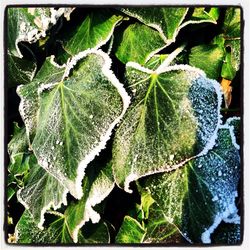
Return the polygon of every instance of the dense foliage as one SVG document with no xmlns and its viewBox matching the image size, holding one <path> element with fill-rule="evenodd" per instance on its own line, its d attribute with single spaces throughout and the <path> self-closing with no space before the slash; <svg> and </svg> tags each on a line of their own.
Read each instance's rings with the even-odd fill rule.
<svg viewBox="0 0 250 250">
<path fill-rule="evenodd" d="M 7 200 L 6 223 L 6 237 L 9 243 L 28 244 L 71 244 L 144 243 L 189 244 L 195 243 L 238 244 L 242 241 L 241 223 L 240 141 L 241 35 L 241 9 L 236 7 L 195 7 L 79 8 L 30 8 L 13 6 L 6 9 L 7 26 L 6 70 L 8 146 L 9 155 L 6 184 Z"/>
</svg>

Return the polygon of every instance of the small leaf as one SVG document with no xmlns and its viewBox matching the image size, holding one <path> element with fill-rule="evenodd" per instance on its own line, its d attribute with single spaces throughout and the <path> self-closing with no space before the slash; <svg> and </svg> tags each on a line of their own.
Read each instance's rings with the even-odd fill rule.
<svg viewBox="0 0 250 250">
<path fill-rule="evenodd" d="M 131 217 L 127 216 L 125 216 L 124 220 L 120 228 L 115 240 L 116 243 L 124 243 L 122 244 L 129 243 L 142 243 L 145 235 L 145 229 L 141 226 L 139 222 Z"/>
<path fill-rule="evenodd" d="M 160 36 L 158 32 L 151 28 L 142 24 L 136 23 L 128 26 L 128 27 L 124 32 L 121 39 L 116 49 L 115 54 L 118 59 L 125 64 L 130 61 L 139 62 L 137 63 L 145 64 L 148 59 L 154 54 L 156 53 L 164 47 L 165 47 L 165 43 Z"/>
<path fill-rule="evenodd" d="M 231 80 L 233 80 L 236 74 L 236 71 L 232 64 L 232 61 L 231 56 L 232 58 L 231 52 L 226 52 L 226 53 L 223 65 L 222 64 L 221 76 L 226 79 Z"/>
<path fill-rule="evenodd" d="M 233 38 L 239 38 L 241 35 L 241 9 L 238 7 L 228 7 L 225 14 L 225 19 L 223 25 L 223 33 L 225 34 L 226 38 L 226 39 Z"/>
<path fill-rule="evenodd" d="M 207 44 L 209 45 L 200 45 L 192 48 L 189 57 L 189 65 L 194 66 L 203 70 L 209 78 L 213 79 L 217 79 L 219 78 L 221 74 L 221 70 L 223 62 L 224 56 L 224 50 L 220 46 L 212 44 Z"/>
<path fill-rule="evenodd" d="M 130 90 L 134 95 L 133 101 L 116 133 L 113 148 L 113 170 L 116 182 L 122 188 L 129 192 L 129 183 L 143 176 L 159 172 L 168 171 L 177 168 L 189 159 L 197 155 L 205 154 L 212 145 L 215 139 L 220 121 L 219 111 L 221 103 L 221 98 L 220 87 L 218 83 L 205 77 L 203 73 L 195 68 L 185 65 L 170 66 L 158 73 L 158 70 L 161 66 L 154 72 L 150 70 L 133 63 L 128 63 L 126 70 L 126 76 Z"/>
<path fill-rule="evenodd" d="M 70 36 L 64 38 L 63 46 L 67 53 L 71 55 L 75 55 L 82 51 L 90 48 L 94 48 L 96 49 L 107 43 L 114 31 L 115 26 L 124 18 L 122 16 L 113 14 L 111 11 L 105 10 L 99 10 L 97 11 L 92 11 L 76 29 L 72 31 Z"/>
<path fill-rule="evenodd" d="M 180 168 L 168 173 L 155 175 L 145 178 L 143 185 L 150 193 L 158 206 L 157 210 L 160 218 L 160 212 L 162 213 L 166 221 L 176 226 L 183 236 L 189 241 L 196 242 L 211 243 L 211 235 L 218 226 L 223 220 L 238 223 L 240 222 L 235 203 L 235 199 L 237 196 L 237 188 L 240 175 L 240 157 L 238 149 L 234 145 L 230 127 L 223 125 L 218 132 L 218 137 L 216 146 L 205 155 L 190 161 Z"/>
<path fill-rule="evenodd" d="M 37 78 L 30 84 L 19 88 L 19 94 L 22 99 L 21 106 L 22 116 L 26 122 L 26 127 L 32 127 L 35 134 L 34 139 L 31 146 L 37 158 L 40 165 L 66 187 L 74 197 L 80 199 L 83 195 L 81 186 L 81 182 L 84 175 L 84 170 L 89 162 L 103 149 L 111 134 L 112 130 L 122 117 L 129 103 L 129 98 L 122 85 L 110 70 L 111 62 L 110 58 L 104 52 L 93 50 L 89 50 L 81 53 L 71 60 L 66 68 L 62 79 L 58 82 L 58 76 L 61 75 L 61 68 L 58 69 L 59 73 L 55 77 L 44 79 Z M 29 92 L 30 88 L 34 89 L 34 96 Z"/>
<path fill-rule="evenodd" d="M 186 21 L 187 22 L 195 23 L 195 22 L 199 23 L 204 22 L 209 22 L 217 24 L 216 23 L 216 22 L 219 17 L 219 8 L 214 7 L 210 8 L 209 8 L 208 12 L 206 9 L 208 8 L 202 7 L 196 7 L 193 12 L 191 18 Z"/>
</svg>

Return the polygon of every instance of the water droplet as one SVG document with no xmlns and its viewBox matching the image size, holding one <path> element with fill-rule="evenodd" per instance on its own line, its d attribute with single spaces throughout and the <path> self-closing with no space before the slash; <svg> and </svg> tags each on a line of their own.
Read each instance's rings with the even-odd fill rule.
<svg viewBox="0 0 250 250">
<path fill-rule="evenodd" d="M 218 176 L 222 176 L 222 171 L 220 169 L 218 172 Z"/>
<path fill-rule="evenodd" d="M 218 200 L 218 196 L 217 195 L 213 197 L 212 200 L 213 201 L 217 201 Z"/>
<path fill-rule="evenodd" d="M 169 158 L 171 162 L 174 158 L 174 155 L 170 155 Z"/>
<path fill-rule="evenodd" d="M 92 119 L 93 117 L 93 115 L 90 115 L 89 118 Z"/>
<path fill-rule="evenodd" d="M 56 142 L 57 146 L 59 144 L 59 140 L 57 140 Z"/>
<path fill-rule="evenodd" d="M 62 140 L 59 144 L 61 147 L 63 144 Z"/>
<path fill-rule="evenodd" d="M 202 168 L 202 165 L 200 164 L 199 163 L 198 168 Z"/>
<path fill-rule="evenodd" d="M 51 150 L 54 150 L 54 146 L 53 147 L 52 145 Z"/>
</svg>

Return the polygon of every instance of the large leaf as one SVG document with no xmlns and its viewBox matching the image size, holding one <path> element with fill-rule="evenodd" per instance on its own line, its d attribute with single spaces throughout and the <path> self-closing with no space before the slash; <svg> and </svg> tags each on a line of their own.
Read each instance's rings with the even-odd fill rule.
<svg viewBox="0 0 250 250">
<path fill-rule="evenodd" d="M 122 85 L 115 77 L 110 69 L 111 61 L 107 55 L 101 51 L 89 50 L 79 54 L 70 61 L 66 67 L 62 80 L 52 76 L 51 81 L 43 82 L 43 79 L 36 78 L 36 82 L 28 85 L 19 88 L 19 93 L 22 99 L 21 111 L 22 116 L 28 119 L 26 124 L 36 124 L 35 131 L 35 136 L 31 146 L 38 160 L 38 163 L 48 172 L 55 177 L 78 199 L 82 197 L 82 193 L 81 182 L 84 175 L 84 171 L 87 165 L 104 147 L 111 134 L 112 130 L 122 117 L 129 103 L 129 98 Z M 29 92 L 25 92 L 30 86 L 32 89 L 35 84 L 33 103 Z M 32 117 L 26 110 L 32 110 Z M 35 94 L 38 93 L 39 99 Z M 25 94 L 29 95 L 28 99 Z"/>
<path fill-rule="evenodd" d="M 137 63 L 145 64 L 148 59 L 152 57 L 152 55 L 156 53 L 164 47 L 165 47 L 165 42 L 160 36 L 158 32 L 147 26 L 139 23 L 135 23 L 128 26 L 122 35 L 121 42 L 120 40 L 118 46 L 117 44 L 115 55 L 121 62 L 126 63 L 130 61 L 139 62 Z"/>
<path fill-rule="evenodd" d="M 180 168 L 168 173 L 155 175 L 145 178 L 143 185 L 150 193 L 158 206 L 157 212 L 159 218 L 164 217 L 167 223 L 174 225 L 188 241 L 195 242 L 211 243 L 211 235 L 222 221 L 239 224 L 240 220 L 235 203 L 235 199 L 237 196 L 237 188 L 240 175 L 240 157 L 238 149 L 235 146 L 232 138 L 231 127 L 227 125 L 224 125 L 219 128 L 216 144 L 207 154 L 190 161 Z"/>
<path fill-rule="evenodd" d="M 129 216 L 125 216 L 123 223 L 120 228 L 118 233 L 116 237 L 116 243 L 124 243 L 122 244 L 129 243 L 142 243 L 145 235 L 145 230 L 140 224 L 138 221 Z"/>
<path fill-rule="evenodd" d="M 126 114 L 124 119 L 116 133 L 113 149 L 113 170 L 116 182 L 120 187 L 124 187 L 126 191 L 129 191 L 129 183 L 143 176 L 159 172 L 169 171 L 182 165 L 186 161 L 194 156 L 204 154 L 213 144 L 217 134 L 218 126 L 220 122 L 220 116 L 219 112 L 221 101 L 221 95 L 218 83 L 205 77 L 204 73 L 196 69 L 186 65 L 172 66 L 164 67 L 166 60 L 155 72 L 142 67 L 134 63 L 127 64 L 126 72 L 126 76 L 130 90 L 134 95 L 134 99 L 132 104 Z M 173 56 L 168 56 L 167 60 Z"/>
<path fill-rule="evenodd" d="M 15 239 L 17 243 L 22 244 L 59 244 L 57 243 L 65 244 L 74 243 L 69 233 L 68 226 L 64 215 L 58 213 L 56 218 L 50 224 L 50 225 L 43 230 L 39 229 L 36 224 L 27 210 L 23 214 L 21 218 L 18 222 L 15 229 Z M 105 222 L 101 221 L 101 222 L 95 225 L 87 225 L 79 234 L 79 243 L 83 244 L 104 243 L 109 243 L 110 239 L 108 228 Z"/>
<path fill-rule="evenodd" d="M 114 31 L 115 26 L 122 20 L 122 16 L 113 14 L 110 10 L 99 10 L 97 11 L 93 11 L 88 15 L 86 17 L 83 22 L 72 31 L 71 31 L 69 36 L 64 38 L 63 46 L 67 53 L 71 55 L 75 55 L 84 50 L 91 48 L 98 48 L 105 44 L 110 38 Z"/>
<path fill-rule="evenodd" d="M 19 107 L 19 111 L 25 124 L 27 136 L 28 137 L 30 145 L 33 140 L 36 131 L 37 121 L 37 111 L 39 107 L 38 100 L 38 87 L 42 84 L 51 84 L 55 83 L 60 82 L 62 78 L 65 71 L 65 66 L 61 66 L 57 65 L 54 61 L 54 57 L 52 56 L 46 59 L 44 63 L 34 79 L 30 84 L 22 85 L 18 86 L 17 91 L 21 99 L 21 102 Z"/>
</svg>

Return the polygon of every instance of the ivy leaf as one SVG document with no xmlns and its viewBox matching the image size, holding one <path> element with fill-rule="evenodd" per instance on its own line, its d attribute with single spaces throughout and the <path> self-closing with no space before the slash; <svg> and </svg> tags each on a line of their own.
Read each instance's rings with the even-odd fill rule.
<svg viewBox="0 0 250 250">
<path fill-rule="evenodd" d="M 145 25 L 139 23 L 135 23 L 128 26 L 122 35 L 121 41 L 115 43 L 119 44 L 116 47 L 115 54 L 118 59 L 125 64 L 130 61 L 137 62 L 141 64 L 145 64 L 148 59 L 152 57 L 152 55 L 156 53 L 164 47 L 165 47 L 165 43 L 157 31 Z"/>
<path fill-rule="evenodd" d="M 27 244 L 59 244 L 57 243 L 66 244 L 73 243 L 72 239 L 70 236 L 68 229 L 67 224 L 65 220 L 64 215 L 58 213 L 56 218 L 48 227 L 43 230 L 39 229 L 36 224 L 33 220 L 32 217 L 27 210 L 26 210 L 18 222 L 15 229 L 15 238 L 17 243 L 22 244 L 22 243 Z M 79 237 L 82 241 L 78 243 L 86 244 L 101 243 L 109 243 L 110 238 L 107 226 L 105 222 L 101 221 L 101 222 L 95 225 L 86 225 L 83 231 L 79 232 Z"/>
<path fill-rule="evenodd" d="M 177 227 L 183 236 L 190 242 L 196 242 L 211 243 L 211 235 L 222 221 L 240 224 L 240 218 L 237 214 L 237 209 L 235 203 L 235 199 L 237 196 L 237 188 L 240 175 L 240 157 L 238 149 L 235 146 L 234 140 L 232 137 L 232 127 L 226 124 L 220 127 L 216 144 L 213 149 L 206 154 L 188 162 L 182 167 L 168 173 L 155 175 L 145 178 L 143 185 L 150 193 L 158 206 L 159 217 L 163 215 L 166 221 Z"/>
<path fill-rule="evenodd" d="M 102 168 L 95 166 L 91 166 L 91 163 L 89 167 L 86 171 L 86 174 L 83 180 L 82 189 L 83 187 L 83 196 L 80 200 L 75 203 L 73 203 L 66 209 L 65 214 L 65 219 L 68 226 L 68 230 L 74 242 L 78 242 L 78 233 L 82 226 L 86 224 L 90 219 L 93 223 L 97 223 L 100 219 L 100 215 L 92 208 L 96 205 L 100 203 L 107 197 L 114 187 L 114 180 L 113 180 L 111 164 L 107 164 L 104 168 Z"/>
<path fill-rule="evenodd" d="M 219 8 L 215 7 L 209 8 L 209 10 L 205 10 L 208 8 L 202 7 L 195 7 L 190 18 L 184 22 L 185 24 L 186 25 L 191 23 L 192 24 L 197 23 L 210 22 L 216 24 L 219 17 Z"/>
<path fill-rule="evenodd" d="M 166 244 L 168 243 L 172 244 L 174 243 L 178 244 L 183 243 L 187 243 L 184 238 L 179 231 L 177 227 L 169 222 L 164 215 L 163 211 L 162 213 L 162 208 L 156 203 L 155 203 L 151 206 L 150 207 L 149 212 L 149 216 L 145 228 L 146 226 L 146 234 L 144 238 L 144 243 L 162 243 Z"/>
<path fill-rule="evenodd" d="M 39 99 L 38 92 L 38 87 L 42 84 L 51 84 L 55 83 L 60 82 L 62 78 L 65 71 L 65 65 L 61 66 L 57 65 L 54 61 L 54 57 L 52 56 L 46 59 L 44 63 L 34 79 L 30 84 L 22 85 L 18 86 L 17 92 L 21 99 L 19 110 L 25 125 L 26 129 L 27 137 L 28 135 L 29 144 L 31 144 L 35 135 L 36 131 L 37 121 L 37 112 L 39 108 L 38 99 Z"/>
<path fill-rule="evenodd" d="M 116 182 L 121 187 L 130 193 L 129 186 L 130 182 L 144 176 L 159 172 L 168 171 L 177 168 L 196 155 L 201 155 L 206 153 L 213 145 L 217 132 L 218 126 L 220 122 L 220 116 L 219 111 L 221 103 L 221 97 L 220 88 L 218 83 L 205 77 L 204 73 L 195 68 L 185 65 L 178 65 L 165 67 L 165 61 L 156 71 L 152 71 L 134 63 L 128 63 L 126 69 L 126 76 L 130 90 L 134 95 L 133 101 L 116 133 L 113 148 L 113 170 Z"/>
<path fill-rule="evenodd" d="M 240 224 L 221 223 L 215 231 L 211 238 L 212 238 L 212 240 L 216 245 L 216 243 L 230 245 L 239 245 L 242 241 L 241 227 Z"/>
<path fill-rule="evenodd" d="M 103 45 L 106 44 L 112 35 L 116 26 L 120 23 L 123 18 L 122 16 L 114 14 L 110 11 L 106 10 L 97 10 L 99 11 L 94 11 L 87 15 L 83 22 L 74 30 L 73 30 L 69 36 L 64 39 L 63 46 L 66 52 L 72 56 L 77 54 L 80 52 L 90 48 L 95 48 L 95 49 L 99 48 Z"/>
<path fill-rule="evenodd" d="M 174 41 L 177 34 L 179 30 L 179 26 L 180 26 L 187 13 L 188 9 L 189 8 L 181 8 L 159 7 L 151 7 L 149 8 L 121 8 L 121 11 L 128 15 L 137 19 L 141 22 L 150 27 L 151 27 L 156 30 L 160 33 L 160 35 L 164 41 L 168 45 Z"/>
<path fill-rule="evenodd" d="M 125 216 L 124 219 L 124 220 L 120 228 L 115 240 L 116 243 L 124 243 L 122 244 L 129 243 L 142 243 L 145 235 L 145 229 L 141 226 L 139 222 L 133 218 L 129 216 Z"/>
<path fill-rule="evenodd" d="M 224 58 L 224 50 L 221 46 L 214 44 L 209 44 L 205 45 L 206 44 L 202 45 L 196 46 L 192 48 L 189 57 L 189 65 L 194 66 L 203 70 L 209 78 L 213 79 L 217 79 L 221 76 L 221 72 Z"/>
<path fill-rule="evenodd" d="M 28 124 L 32 118 L 31 123 L 36 123 L 35 136 L 31 146 L 38 160 L 39 165 L 64 184 L 73 196 L 79 199 L 82 197 L 81 181 L 84 175 L 84 170 L 89 162 L 104 148 L 106 143 L 110 136 L 112 130 L 122 117 L 129 103 L 129 98 L 122 85 L 117 79 L 110 69 L 111 61 L 107 54 L 100 51 L 90 50 L 78 54 L 67 66 L 64 73 L 63 79 L 59 81 L 57 78 L 48 84 L 43 84 L 40 79 L 37 79 L 40 83 L 37 90 L 39 97 L 37 102 L 36 95 L 32 103 L 30 102 L 21 104 L 21 114 L 28 119 Z M 27 106 L 37 115 L 31 117 L 27 112 Z M 22 99 L 27 100 L 22 97 L 19 87 L 19 93 Z M 33 81 L 30 86 L 34 85 Z"/>
<path fill-rule="evenodd" d="M 50 208 L 58 209 L 62 204 L 66 205 L 67 203 L 66 197 L 68 190 L 64 188 L 64 187 L 57 179 L 52 176 L 47 172 L 38 164 L 36 159 L 34 155 L 32 157 L 32 161 L 30 164 L 30 169 L 29 178 L 27 184 L 17 192 L 17 197 L 19 202 L 24 205 L 25 208 L 29 210 L 29 215 L 30 213 L 32 217 L 35 224 L 41 229 L 43 229 L 44 217 L 45 212 Z"/>
</svg>

